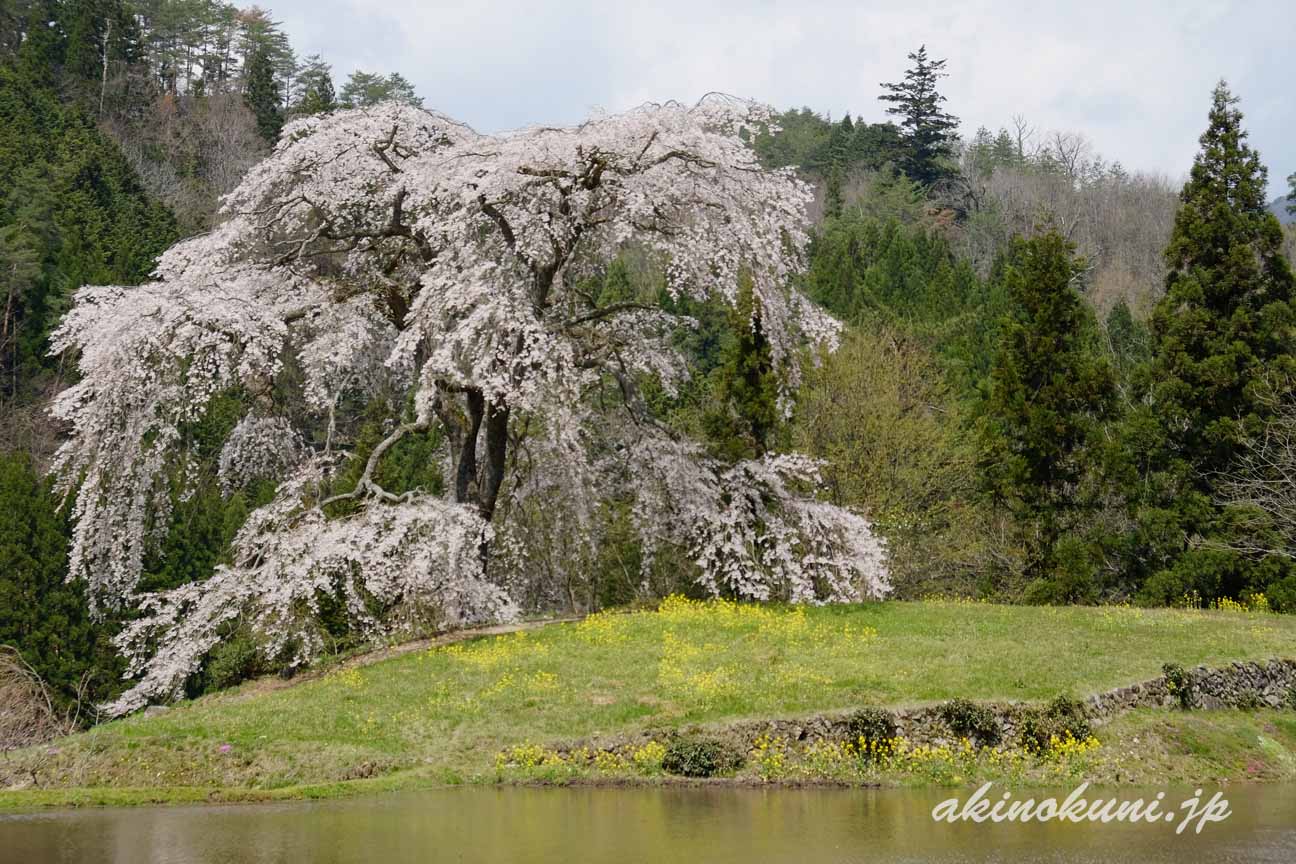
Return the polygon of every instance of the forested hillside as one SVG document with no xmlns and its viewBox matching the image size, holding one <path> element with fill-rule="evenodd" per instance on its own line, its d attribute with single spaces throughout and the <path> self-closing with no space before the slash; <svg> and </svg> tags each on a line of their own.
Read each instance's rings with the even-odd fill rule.
<svg viewBox="0 0 1296 864">
<path fill-rule="evenodd" d="M 50 336 L 83 284 L 137 284 L 149 278 L 159 254 L 179 238 L 212 228 L 218 197 L 232 190 L 251 166 L 268 153 L 285 118 L 396 98 L 418 102 L 408 82 L 398 75 L 356 73 L 335 95 L 329 65 L 317 56 L 299 61 L 287 39 L 265 10 L 189 0 L 122 2 L 118 0 L 8 0 L 0 4 L 0 506 L 0 644 L 15 645 L 64 702 L 79 693 L 94 701 L 118 690 L 121 665 L 107 640 L 117 624 L 92 622 L 81 583 L 66 584 L 69 523 L 42 475 L 63 431 L 48 415 L 49 399 L 77 378 L 71 358 L 50 355 Z M 226 504 L 218 495 L 194 499 L 176 518 L 176 534 L 150 565 L 158 588 L 209 574 L 233 527 L 224 526 Z"/>
<path fill-rule="evenodd" d="M 1202 95 L 1203 144 L 1185 185 L 1128 171 L 1073 131 L 1037 129 L 1022 116 L 968 134 L 941 92 L 947 64 L 919 48 L 904 78 L 861 96 L 873 119 L 756 107 L 735 98 L 647 107 L 575 127 L 486 136 L 417 109 L 422 102 L 402 75 L 358 72 L 336 89 L 325 57 L 299 58 L 269 11 L 200 0 L 3 0 L 0 4 L 0 409 L 0 644 L 13 644 L 65 704 L 118 697 L 124 668 L 147 680 L 120 708 L 220 688 L 264 671 L 289 673 L 323 654 L 493 616 L 588 612 L 672 593 L 797 601 L 940 594 L 1029 603 L 1237 604 L 1296 612 L 1296 512 L 1274 486 L 1296 462 L 1296 376 L 1291 265 L 1296 229 L 1276 221 L 1265 171 L 1227 85 Z M 146 286 L 161 253 L 183 238 L 159 282 Z"/>
</svg>

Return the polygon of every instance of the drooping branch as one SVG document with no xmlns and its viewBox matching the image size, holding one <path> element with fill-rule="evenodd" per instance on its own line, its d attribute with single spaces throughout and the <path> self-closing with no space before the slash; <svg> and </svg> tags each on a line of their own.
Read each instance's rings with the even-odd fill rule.
<svg viewBox="0 0 1296 864">
<path fill-rule="evenodd" d="M 516 250 L 517 240 L 511 225 L 497 207 L 486 199 L 485 195 L 481 195 L 478 200 L 482 212 L 490 218 L 496 225 L 510 250 Z"/>
</svg>

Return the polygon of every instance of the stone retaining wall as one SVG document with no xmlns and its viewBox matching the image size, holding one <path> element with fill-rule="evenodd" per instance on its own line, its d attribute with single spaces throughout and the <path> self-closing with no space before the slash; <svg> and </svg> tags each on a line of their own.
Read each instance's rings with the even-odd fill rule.
<svg viewBox="0 0 1296 864">
<path fill-rule="evenodd" d="M 1262 706 L 1278 708 L 1284 704 L 1289 689 L 1296 685 L 1296 659 L 1274 659 L 1266 663 L 1254 662 L 1236 662 L 1224 667 L 1212 668 L 1201 666 L 1188 670 L 1193 689 L 1192 708 L 1208 709 L 1235 707 L 1253 698 Z M 1089 716 L 1100 719 L 1139 707 L 1165 707 L 1177 705 L 1178 701 L 1170 692 L 1165 677 L 1158 678 L 1095 695 L 1084 700 Z"/>
<path fill-rule="evenodd" d="M 1186 670 L 1193 684 L 1193 708 L 1210 710 L 1250 704 L 1276 708 L 1286 705 L 1289 691 L 1296 686 L 1296 659 L 1276 659 L 1265 662 L 1236 662 L 1218 669 L 1201 666 Z M 679 730 L 684 734 L 703 734 L 719 737 L 747 751 L 759 736 L 781 737 L 789 741 L 845 740 L 850 710 L 800 718 L 743 721 L 718 727 L 693 726 Z M 1087 717 L 1096 725 L 1112 717 L 1140 707 L 1171 708 L 1179 705 L 1164 676 L 1089 696 L 1082 700 Z M 894 711 L 898 734 L 914 745 L 957 743 L 957 739 L 940 716 L 938 705 Z M 1001 728 L 1003 742 L 1014 742 L 1023 714 L 1040 706 L 1024 703 L 982 703 L 993 712 Z M 616 750 L 662 736 L 650 730 L 632 738 L 598 739 L 577 744 L 597 750 Z"/>
</svg>

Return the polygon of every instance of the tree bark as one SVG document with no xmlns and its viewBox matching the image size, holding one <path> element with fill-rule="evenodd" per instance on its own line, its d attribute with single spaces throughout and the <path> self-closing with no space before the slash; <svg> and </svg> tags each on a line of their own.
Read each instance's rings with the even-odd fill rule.
<svg viewBox="0 0 1296 864">
<path fill-rule="evenodd" d="M 463 504 L 472 501 L 477 483 L 476 445 L 484 413 L 484 398 L 480 390 L 468 390 L 465 395 L 469 414 L 469 422 L 459 446 L 459 461 L 456 467 L 455 492 L 455 502 Z"/>
<path fill-rule="evenodd" d="M 499 492 L 506 472 L 510 410 L 505 406 L 488 404 L 483 393 L 478 388 L 464 390 L 468 417 L 466 426 L 458 426 L 463 431 L 457 448 L 457 462 L 455 466 L 455 502 L 475 505 L 483 519 L 489 522 L 493 517 Z M 484 424 L 485 430 L 483 460 L 479 466 L 477 455 L 478 442 Z"/>
<path fill-rule="evenodd" d="M 488 523 L 492 519 L 496 506 L 497 497 L 505 475 L 508 437 L 509 407 L 502 405 L 491 405 L 487 407 L 486 420 L 486 438 L 485 459 L 479 493 L 479 508 L 482 516 Z"/>
</svg>

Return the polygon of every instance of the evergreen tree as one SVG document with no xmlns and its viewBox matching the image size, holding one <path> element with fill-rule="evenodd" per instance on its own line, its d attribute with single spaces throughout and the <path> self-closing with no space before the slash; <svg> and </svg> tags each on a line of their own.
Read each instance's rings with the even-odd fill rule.
<svg viewBox="0 0 1296 864">
<path fill-rule="evenodd" d="M 704 418 L 707 436 L 721 455 L 731 460 L 763 455 L 769 448 L 779 420 L 777 401 L 778 386 L 770 347 L 762 328 L 761 310 L 754 297 L 750 277 L 744 274 L 740 279 L 738 298 L 729 315 L 729 330 L 722 348 L 720 364 L 712 373 L 714 399 Z"/>
<path fill-rule="evenodd" d="M 422 99 L 417 95 L 413 84 L 399 73 L 391 73 L 386 80 L 387 92 L 386 99 L 394 100 L 417 107 L 422 107 Z"/>
<path fill-rule="evenodd" d="M 1150 337 L 1146 324 L 1134 317 L 1123 297 L 1110 311 L 1105 322 L 1105 328 L 1116 366 L 1123 377 L 1128 373 L 1139 368 L 1150 359 L 1151 348 Z"/>
<path fill-rule="evenodd" d="M 834 126 L 828 140 L 828 150 L 826 172 L 824 215 L 827 219 L 841 217 L 844 205 L 844 186 L 846 173 L 852 160 L 852 148 L 855 138 L 855 126 L 848 112 L 839 123 Z"/>
<path fill-rule="evenodd" d="M 283 119 L 280 109 L 281 97 L 279 85 L 272 60 L 268 52 L 259 48 L 254 50 L 249 59 L 246 69 L 246 88 L 244 96 L 246 103 L 256 116 L 258 131 L 264 140 L 272 144 L 277 140 L 283 124 Z"/>
<path fill-rule="evenodd" d="M 7 372 L 9 380 L 0 383 L 0 394 L 16 392 L 18 385 L 17 377 L 22 358 L 20 352 L 25 334 L 22 326 L 41 286 L 42 267 L 40 238 L 28 225 L 16 223 L 0 227 L 0 371 Z"/>
<path fill-rule="evenodd" d="M 844 206 L 844 191 L 843 168 L 838 165 L 833 165 L 829 170 L 829 174 L 826 181 L 825 192 L 824 214 L 825 218 L 839 218 L 842 214 Z"/>
<path fill-rule="evenodd" d="M 1141 555 L 1156 570 L 1144 589 L 1146 599 L 1164 602 L 1195 590 L 1207 600 L 1259 589 L 1282 575 L 1287 566 L 1275 560 L 1253 562 L 1230 550 L 1230 514 L 1218 506 L 1217 485 L 1248 438 L 1259 436 L 1275 412 L 1275 401 L 1291 393 L 1296 377 L 1292 268 L 1280 252 L 1283 236 L 1277 218 L 1266 210 L 1266 170 L 1248 142 L 1237 100 L 1222 81 L 1214 90 L 1208 125 L 1185 188 L 1165 257 L 1168 268 L 1166 292 L 1151 318 L 1154 357 L 1148 375 L 1150 407 L 1135 419 L 1139 449 L 1136 483 L 1145 490 L 1138 514 L 1145 551 Z"/>
<path fill-rule="evenodd" d="M 97 80 L 100 72 L 105 35 L 106 19 L 99 0 L 73 0 L 73 2 L 63 4 L 66 23 L 67 42 L 64 71 L 75 83 Z"/>
<path fill-rule="evenodd" d="M 46 482 L 41 479 L 24 455 L 0 453 L 0 644 L 14 646 L 50 688 L 61 707 L 75 698 L 82 675 L 95 672 L 96 654 L 105 646 L 99 645 L 96 632 L 88 620 L 83 586 L 66 582 L 67 539 L 66 527 Z M 100 674 L 98 684 L 109 683 Z"/>
<path fill-rule="evenodd" d="M 34 0 L 28 10 L 24 38 L 18 52 L 17 69 L 21 76 L 34 87 L 53 88 L 57 82 L 57 75 L 62 66 L 65 47 L 64 37 L 56 22 L 55 5 L 49 0 Z"/>
<path fill-rule="evenodd" d="M 878 99 L 891 104 L 886 113 L 902 118 L 900 123 L 903 149 L 899 167 L 906 175 L 925 187 L 929 187 L 953 173 L 951 162 L 958 121 L 956 117 L 942 110 L 941 106 L 947 99 L 937 91 L 937 82 L 948 74 L 944 71 L 946 60 L 929 60 L 924 45 L 917 52 L 907 55 L 913 64 L 901 82 L 880 84 L 887 91 Z"/>
<path fill-rule="evenodd" d="M 1097 346 L 1094 317 L 1073 284 L 1081 270 L 1072 245 L 1054 230 L 1028 240 L 1016 240 L 1001 276 L 1014 310 L 1004 325 L 991 374 L 991 391 L 981 423 L 982 454 L 981 471 L 994 502 L 1010 513 L 1019 530 L 1026 555 L 1026 574 L 1037 579 L 1056 580 L 1069 563 L 1060 542 L 1078 526 L 1078 514 L 1087 506 L 1082 483 L 1091 470 L 1097 431 L 1112 409 L 1114 388 L 1113 372 Z M 1058 599 L 1079 599 L 1088 593 L 1084 585 Z"/>
<path fill-rule="evenodd" d="M 339 95 L 341 106 L 349 108 L 370 106 L 381 102 L 394 100 L 418 107 L 422 107 L 422 99 L 416 95 L 412 84 L 397 72 L 387 76 L 368 73 L 357 70 L 350 75 Z"/>
<path fill-rule="evenodd" d="M 839 123 L 834 126 L 829 138 L 829 161 L 832 165 L 844 167 L 850 163 L 852 155 L 851 148 L 855 133 L 855 126 L 848 112 Z"/>
<path fill-rule="evenodd" d="M 1006 128 L 1001 128 L 995 138 L 992 147 L 993 163 L 995 167 L 1020 165 L 1022 156 L 1016 143 Z"/>
<path fill-rule="evenodd" d="M 881 169 L 898 161 L 902 148 L 899 128 L 890 122 L 870 124 L 857 121 L 851 148 L 850 158 L 851 164 L 874 170 Z"/>
<path fill-rule="evenodd" d="M 310 115 L 330 112 L 338 107 L 331 75 L 331 67 L 318 54 L 309 56 L 297 75 L 295 84 L 296 94 L 292 113 L 298 115 Z"/>
<path fill-rule="evenodd" d="M 969 173 L 981 178 L 988 178 L 995 168 L 994 140 L 989 130 L 982 125 L 976 131 L 971 141 L 964 150 L 964 158 L 969 167 Z"/>
<path fill-rule="evenodd" d="M 61 82 L 63 91 L 79 99 L 97 113 L 101 113 L 106 100 L 111 69 L 139 61 L 139 36 L 137 20 L 132 12 L 126 9 L 121 0 L 70 0 L 61 4 L 60 12 L 66 36 L 66 50 Z"/>
</svg>

